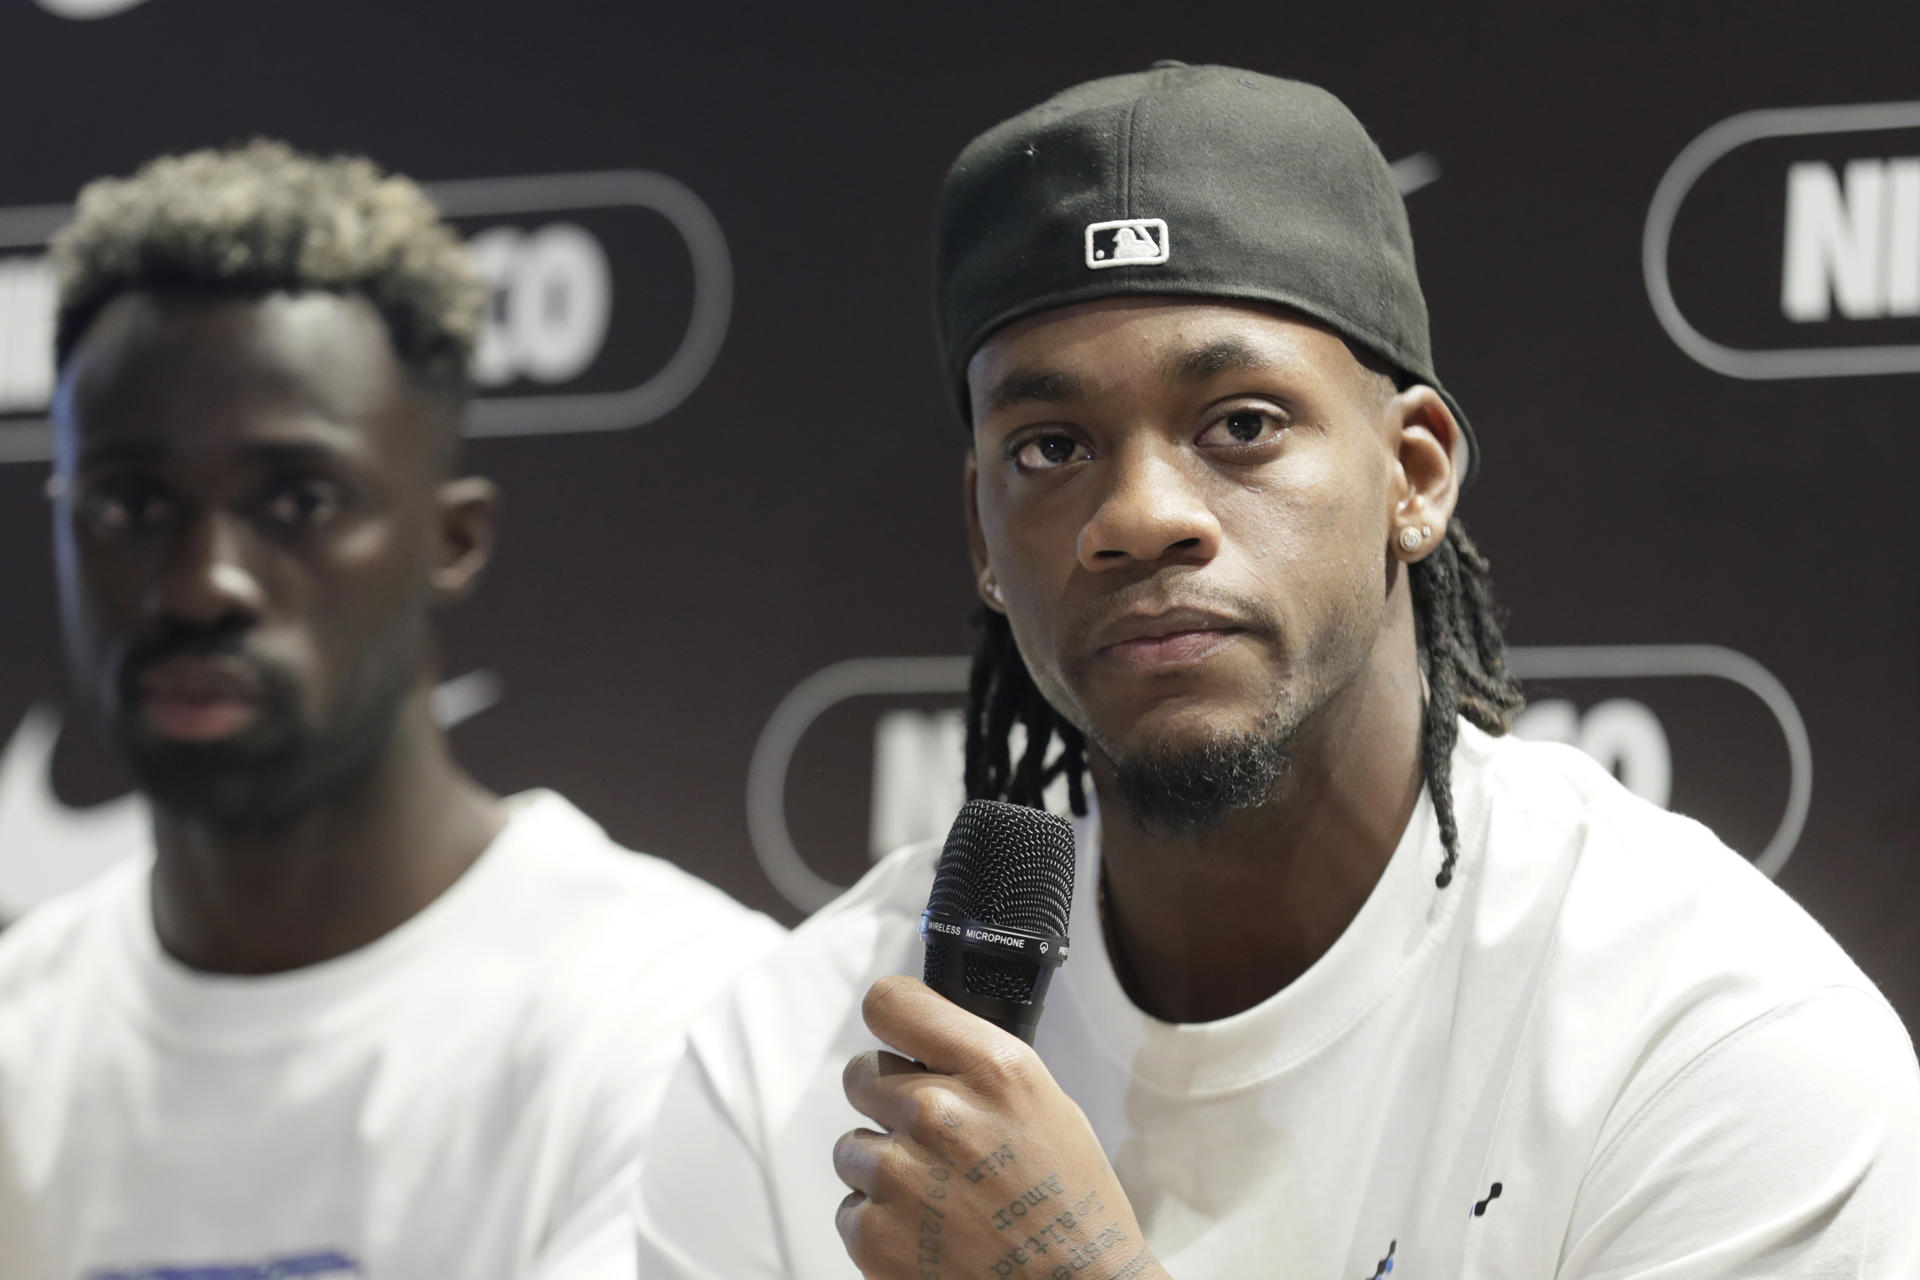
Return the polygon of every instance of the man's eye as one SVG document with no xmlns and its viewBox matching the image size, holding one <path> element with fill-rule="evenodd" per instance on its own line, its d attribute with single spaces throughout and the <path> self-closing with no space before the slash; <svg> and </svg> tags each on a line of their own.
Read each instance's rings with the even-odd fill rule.
<svg viewBox="0 0 1920 1280">
<path fill-rule="evenodd" d="M 262 513 L 269 522 L 290 530 L 311 529 L 325 524 L 337 515 L 341 505 L 338 489 L 325 481 L 309 480 L 280 486 L 271 492 L 262 506 Z"/>
<path fill-rule="evenodd" d="M 1213 422 L 1202 435 L 1201 444 L 1234 446 L 1266 443 L 1283 430 L 1284 423 L 1276 414 L 1268 410 L 1253 408 L 1237 408 L 1229 411 Z"/>
<path fill-rule="evenodd" d="M 1091 456 L 1083 445 L 1066 435 L 1050 434 L 1032 438 L 1019 446 L 1015 453 L 1015 460 L 1023 469 L 1032 470 L 1054 469 Z"/>
<path fill-rule="evenodd" d="M 132 485 L 91 491 L 83 496 L 80 505 L 85 521 L 96 533 L 107 536 L 131 536 L 161 528 L 172 522 L 178 515 L 178 504 L 162 490 L 148 485 Z"/>
</svg>

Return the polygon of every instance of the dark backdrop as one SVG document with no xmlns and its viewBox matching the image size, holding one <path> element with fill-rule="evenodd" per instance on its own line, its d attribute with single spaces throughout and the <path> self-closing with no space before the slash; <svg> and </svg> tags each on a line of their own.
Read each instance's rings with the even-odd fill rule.
<svg viewBox="0 0 1920 1280">
<path fill-rule="evenodd" d="M 874 844 L 942 828 L 956 788 L 952 706 L 971 599 L 957 504 L 962 435 L 940 385 L 927 318 L 928 217 L 943 167 L 972 133 L 1074 81 L 1171 57 L 1236 63 L 1327 84 L 1372 128 L 1407 188 L 1441 369 L 1477 424 L 1486 465 L 1463 510 L 1495 567 L 1535 705 L 1524 731 L 1581 742 L 1642 792 L 1701 818 L 1772 873 L 1841 940 L 1913 1022 L 1920 1013 L 1920 946 L 1911 922 L 1920 882 L 1920 600 L 1912 406 L 1920 376 L 1920 6 L 1611 6 L 1581 20 L 1458 6 L 1092 5 L 816 6 L 404 3 L 393 0 L 120 0 L 0 0 L 0 456 L 0 914 L 12 914 L 128 847 L 139 812 L 82 734 L 59 734 L 61 676 L 44 499 L 44 235 L 81 182 L 165 151 L 271 133 L 308 148 L 361 150 L 431 184 L 486 253 L 503 286 L 474 460 L 508 491 L 505 541 L 482 595 L 447 619 L 448 710 L 461 756 L 495 788 L 558 787 L 630 845 L 669 857 L 787 919 L 860 871 Z"/>
</svg>

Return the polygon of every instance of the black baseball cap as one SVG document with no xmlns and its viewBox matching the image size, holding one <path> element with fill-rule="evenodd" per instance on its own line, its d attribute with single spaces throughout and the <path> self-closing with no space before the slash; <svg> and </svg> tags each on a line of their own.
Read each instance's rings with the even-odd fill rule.
<svg viewBox="0 0 1920 1280">
<path fill-rule="evenodd" d="M 1451 409 L 1468 441 L 1467 481 L 1478 470 L 1479 448 L 1465 414 L 1434 372 L 1425 300 L 1419 285 L 1405 206 L 1387 161 L 1362 125 L 1336 97 L 1317 86 L 1228 67 L 1161 62 L 1148 71 L 1100 79 L 1073 87 L 980 135 L 957 157 L 942 187 L 936 242 L 936 318 L 951 381 L 966 418 L 966 365 L 982 342 L 1009 322 L 1046 310 L 1117 295 L 1229 299 L 1278 304 L 1308 315 L 1394 366 L 1403 381 L 1431 385 Z"/>
</svg>

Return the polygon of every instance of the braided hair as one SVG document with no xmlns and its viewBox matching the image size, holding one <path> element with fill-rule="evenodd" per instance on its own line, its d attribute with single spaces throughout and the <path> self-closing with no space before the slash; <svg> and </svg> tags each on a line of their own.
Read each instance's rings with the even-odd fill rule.
<svg viewBox="0 0 1920 1280">
<path fill-rule="evenodd" d="M 1443 889 L 1450 885 L 1458 854 L 1458 833 L 1451 787 L 1451 760 L 1461 714 L 1489 734 L 1504 734 L 1524 704 L 1517 683 L 1506 669 L 1506 645 L 1492 594 L 1488 562 L 1456 518 L 1432 553 L 1408 567 L 1420 657 L 1429 690 L 1422 715 L 1420 761 L 1435 809 L 1445 856 L 1435 884 Z M 1073 813 L 1085 815 L 1085 737 L 1054 710 L 1033 683 L 1003 614 L 981 607 L 974 621 L 982 636 L 971 667 L 966 724 L 965 787 L 968 798 L 987 798 L 1041 808 L 1047 786 L 1064 775 Z M 1013 761 L 1012 731 L 1018 724 L 1025 739 L 1018 762 Z M 1049 762 L 1047 752 L 1056 738 L 1060 748 Z"/>
</svg>

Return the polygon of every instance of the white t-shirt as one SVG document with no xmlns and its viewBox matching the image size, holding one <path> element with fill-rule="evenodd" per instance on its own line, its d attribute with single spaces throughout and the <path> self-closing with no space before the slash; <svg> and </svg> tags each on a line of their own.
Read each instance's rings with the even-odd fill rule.
<svg viewBox="0 0 1920 1280">
<path fill-rule="evenodd" d="M 33 912 L 0 936 L 0 1128 L 8 1129 L 57 1274 L 75 1280 L 265 1276 L 483 1279 L 633 1276 L 631 1190 L 648 1129 L 691 1017 L 738 968 L 780 941 L 779 926 L 661 860 L 627 852 L 558 794 L 536 791 L 512 799 L 509 823 L 470 869 L 432 904 L 372 944 L 328 962 L 265 978 L 216 976 L 187 970 L 161 951 L 151 918 L 149 859 L 127 864 Z"/>
<path fill-rule="evenodd" d="M 1347 930 L 1306 974 L 1258 1006 L 1209 1024 L 1171 1025 L 1140 1013 L 1117 982 L 1097 923 L 1097 851 L 1085 832 L 1071 920 L 1074 957 L 1055 975 L 1035 1046 L 1057 1080 L 1087 1113 L 1158 1257 L 1175 1280 L 1486 1277 L 1490 1280 L 1839 1276 L 1896 1280 L 1920 1278 L 1920 1076 L 1910 1039 L 1886 1001 L 1811 918 L 1700 825 L 1637 800 L 1575 750 L 1492 738 L 1464 724 L 1453 764 L 1461 849 L 1452 887 L 1434 885 L 1443 850 L 1424 798 L 1377 886 Z M 872 1046 L 857 1005 L 876 976 L 921 970 L 917 932 L 938 850 L 922 846 L 898 852 L 751 970 L 696 1025 L 649 1150 L 639 1211 L 643 1280 L 853 1276 L 833 1222 L 844 1189 L 830 1167 L 833 1139 L 862 1123 L 840 1091 L 845 1059 Z M 1038 1256 L 1026 1275 L 1051 1275 L 1052 1263 Z"/>
<path fill-rule="evenodd" d="M 46 1273 L 39 1257 L 38 1231 L 29 1202 L 22 1187 L 10 1137 L 5 1128 L 4 1113 L 0 1111 L 0 1276 L 10 1280 L 44 1280 Z"/>
</svg>

